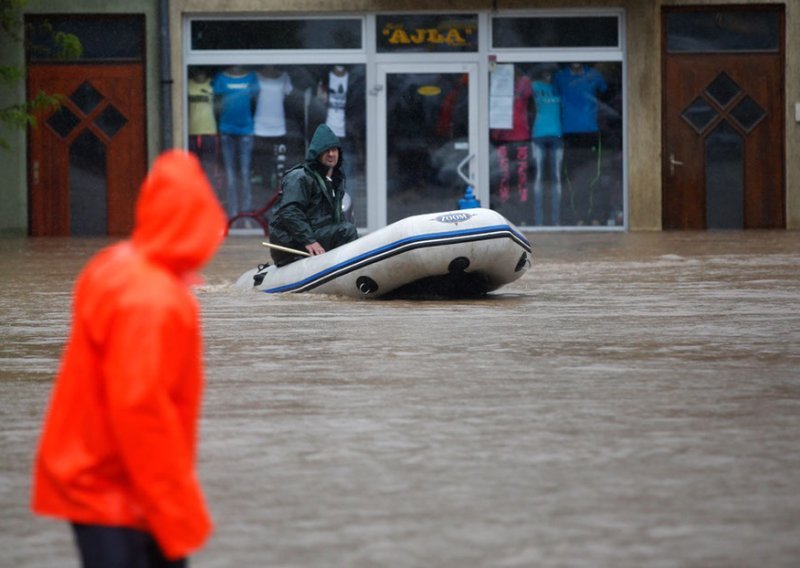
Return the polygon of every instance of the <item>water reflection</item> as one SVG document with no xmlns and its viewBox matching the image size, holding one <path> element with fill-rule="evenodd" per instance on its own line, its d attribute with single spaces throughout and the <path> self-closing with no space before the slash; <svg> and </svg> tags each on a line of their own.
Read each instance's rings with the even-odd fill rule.
<svg viewBox="0 0 800 568">
<path fill-rule="evenodd" d="M 230 238 L 206 272 L 207 282 L 199 292 L 204 318 L 208 378 L 203 419 L 200 470 L 217 528 L 209 546 L 193 559 L 192 566 L 683 566 L 792 566 L 800 555 L 800 451 L 796 442 L 800 429 L 800 243 L 792 232 L 533 234 L 535 267 L 515 284 L 484 300 L 468 302 L 357 301 L 313 295 L 271 296 L 234 291 L 230 284 L 265 254 L 259 238 Z M 67 329 L 72 281 L 86 259 L 107 241 L 86 239 L 0 240 L 2 294 L 0 298 L 0 371 L 2 439 L 0 542 L 7 566 L 77 566 L 69 534 L 62 523 L 31 517 L 27 509 L 29 469 L 41 416 Z"/>
</svg>

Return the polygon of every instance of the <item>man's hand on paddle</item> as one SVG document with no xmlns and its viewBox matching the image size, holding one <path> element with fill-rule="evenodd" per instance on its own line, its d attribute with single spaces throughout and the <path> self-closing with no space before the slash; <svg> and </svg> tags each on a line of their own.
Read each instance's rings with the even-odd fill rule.
<svg viewBox="0 0 800 568">
<path fill-rule="evenodd" d="M 305 245 L 306 250 L 313 256 L 320 255 L 325 253 L 325 249 L 316 241 L 310 244 Z"/>
</svg>

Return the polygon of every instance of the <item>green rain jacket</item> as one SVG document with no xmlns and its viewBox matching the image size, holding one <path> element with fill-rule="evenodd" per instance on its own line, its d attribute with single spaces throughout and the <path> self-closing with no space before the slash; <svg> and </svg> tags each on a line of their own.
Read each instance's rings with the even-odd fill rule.
<svg viewBox="0 0 800 568">
<path fill-rule="evenodd" d="M 281 183 L 281 195 L 273 209 L 273 216 L 270 227 L 270 241 L 276 244 L 302 250 L 307 245 L 317 241 L 327 250 L 357 239 L 357 232 L 354 226 L 345 220 L 342 211 L 342 203 L 345 191 L 345 180 L 341 170 L 342 156 L 333 171 L 333 193 L 326 187 L 323 170 L 317 158 L 328 149 L 341 146 L 339 139 L 327 125 L 321 124 L 315 131 L 308 149 L 305 162 L 294 167 L 285 173 Z"/>
</svg>

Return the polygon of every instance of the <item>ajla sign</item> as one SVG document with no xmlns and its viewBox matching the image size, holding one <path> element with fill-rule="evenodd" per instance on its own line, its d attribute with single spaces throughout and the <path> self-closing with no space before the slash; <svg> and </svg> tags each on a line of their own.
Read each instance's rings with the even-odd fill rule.
<svg viewBox="0 0 800 568">
<path fill-rule="evenodd" d="M 381 30 L 379 42 L 379 51 L 384 52 L 411 51 L 477 51 L 477 16 L 466 16 L 431 16 L 427 17 L 415 16 L 391 16 L 379 17 L 379 29 Z"/>
</svg>

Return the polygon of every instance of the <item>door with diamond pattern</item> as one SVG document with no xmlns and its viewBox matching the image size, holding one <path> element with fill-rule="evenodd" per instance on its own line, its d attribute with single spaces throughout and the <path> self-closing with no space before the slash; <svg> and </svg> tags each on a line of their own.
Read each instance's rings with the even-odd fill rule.
<svg viewBox="0 0 800 568">
<path fill-rule="evenodd" d="M 61 107 L 37 117 L 37 125 L 29 131 L 29 206 L 30 234 L 34 236 L 100 235 L 126 235 L 133 227 L 134 203 L 147 169 L 143 65 L 139 63 L 103 65 L 31 65 L 28 70 L 28 93 L 43 91 L 63 95 Z"/>
<path fill-rule="evenodd" d="M 784 228 L 784 149 L 783 63 L 781 54 L 706 54 L 701 55 L 665 54 L 664 113 L 664 136 L 662 152 L 663 202 L 663 225 L 665 229 Z"/>
</svg>

